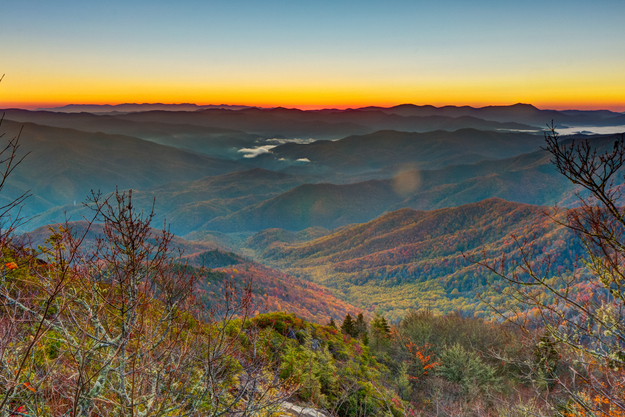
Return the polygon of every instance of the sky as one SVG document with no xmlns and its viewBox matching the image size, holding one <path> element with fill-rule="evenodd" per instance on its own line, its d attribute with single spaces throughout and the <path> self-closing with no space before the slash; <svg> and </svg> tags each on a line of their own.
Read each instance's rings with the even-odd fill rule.
<svg viewBox="0 0 625 417">
<path fill-rule="evenodd" d="M 134 1 L 0 0 L 0 77 L 0 107 L 36 108 L 68 104 L 166 103 L 230 104 L 309 108 L 412 104 L 485 106 L 529 103 L 541 108 L 608 109 L 625 112 L 625 0 L 568 1 L 500 0 L 379 1 L 223 0 Z"/>
</svg>

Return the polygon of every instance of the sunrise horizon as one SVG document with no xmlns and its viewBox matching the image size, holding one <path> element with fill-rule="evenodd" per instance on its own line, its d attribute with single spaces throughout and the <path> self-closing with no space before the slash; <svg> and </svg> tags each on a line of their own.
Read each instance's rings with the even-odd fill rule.
<svg viewBox="0 0 625 417">
<path fill-rule="evenodd" d="M 406 103 L 438 106 L 452 105 L 477 107 L 529 103 L 541 109 L 565 110 L 569 109 L 625 111 L 623 32 L 620 16 L 625 14 L 625 2 L 606 0 L 593 5 L 581 0 L 540 2 L 536 0 L 515 4 L 483 0 L 469 3 L 453 0 L 447 4 L 398 1 L 384 5 L 373 2 L 326 2 L 303 4 L 273 0 L 264 3 L 244 2 L 243 7 L 228 3 L 188 0 L 175 4 L 155 4 L 142 0 L 130 3 L 116 0 L 100 4 L 67 0 L 58 4 L 34 0 L 11 3 L 0 17 L 0 28 L 10 41 L 3 42 L 3 60 L 0 75 L 6 74 L 0 85 L 0 107 L 37 108 L 79 104 L 162 103 L 242 103 L 247 106 L 311 109 L 377 106 L 387 107 Z"/>
<path fill-rule="evenodd" d="M 365 102 L 349 104 L 309 104 L 279 103 L 262 103 L 230 101 L 139 101 L 87 101 L 83 102 L 71 101 L 11 102 L 0 102 L 0 109 L 18 109 L 32 111 L 73 106 L 109 106 L 113 107 L 124 105 L 194 105 L 198 107 L 219 106 L 271 109 L 279 108 L 294 109 L 306 111 L 325 110 L 345 110 L 372 107 L 388 108 L 405 105 L 412 105 L 421 107 L 430 106 L 437 108 L 448 107 L 471 107 L 475 108 L 494 107 L 507 107 L 517 105 L 529 105 L 541 110 L 565 111 L 569 110 L 590 111 L 600 111 L 604 110 L 619 113 L 625 113 L 625 104 L 617 103 L 613 104 L 591 103 L 547 103 L 539 104 L 521 101 L 511 102 L 458 102 L 454 103 L 444 102 L 416 102 L 400 101 L 378 102 Z"/>
</svg>

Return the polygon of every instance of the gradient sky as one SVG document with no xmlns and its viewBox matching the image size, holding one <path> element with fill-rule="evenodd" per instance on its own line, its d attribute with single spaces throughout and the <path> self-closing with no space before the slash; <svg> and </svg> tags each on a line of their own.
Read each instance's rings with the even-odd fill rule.
<svg viewBox="0 0 625 417">
<path fill-rule="evenodd" d="M 395 104 L 474 105 L 530 103 L 542 108 L 607 108 L 625 112 L 625 0 L 585 1 L 447 0 L 435 1 L 265 1 L 209 0 L 91 1 L 9 0 L 0 2 L 0 74 L 6 74 L 0 85 L 0 107 L 33 107 L 79 103 L 165 102 L 169 103 L 236 104 L 313 108 Z"/>
</svg>

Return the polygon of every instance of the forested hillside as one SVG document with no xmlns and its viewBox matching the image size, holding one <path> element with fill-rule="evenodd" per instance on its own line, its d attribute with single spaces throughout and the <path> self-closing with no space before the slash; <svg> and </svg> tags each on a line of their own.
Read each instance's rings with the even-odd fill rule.
<svg viewBox="0 0 625 417">
<path fill-rule="evenodd" d="M 220 245 L 204 241 L 191 241 L 172 235 L 169 244 L 172 256 L 180 252 L 179 264 L 186 265 L 189 273 L 193 273 L 196 277 L 198 288 L 197 297 L 201 294 L 203 302 L 208 306 L 221 303 L 222 286 L 231 281 L 236 287 L 243 288 L 249 285 L 251 301 L 256 307 L 253 311 L 254 314 L 279 311 L 288 311 L 306 320 L 317 323 L 327 323 L 333 317 L 341 317 L 360 309 L 338 299 L 326 288 L 297 278 L 255 262 L 235 253 L 224 250 Z M 13 239 L 14 244 L 22 246 L 52 250 L 50 237 L 60 233 L 65 233 L 80 239 L 81 251 L 92 251 L 98 248 L 99 241 L 105 237 L 105 225 L 80 221 L 39 228 L 32 232 Z M 147 238 L 149 244 L 155 244 L 162 231 L 151 229 Z"/>
<path fill-rule="evenodd" d="M 260 258 L 293 274 L 335 289 L 337 294 L 355 304 L 386 312 L 392 318 L 402 317 L 408 310 L 426 308 L 439 313 L 449 313 L 457 310 L 480 317 L 489 316 L 489 309 L 484 302 L 505 303 L 510 301 L 491 291 L 492 276 L 473 262 L 505 253 L 511 259 L 519 256 L 516 238 L 520 240 L 528 239 L 539 254 L 553 256 L 553 269 L 569 270 L 583 249 L 563 227 L 555 225 L 547 215 L 551 211 L 547 208 L 508 202 L 498 199 L 490 199 L 452 209 L 441 209 L 427 212 L 404 209 L 387 214 L 371 222 L 343 229 L 333 234 L 303 243 L 273 242 L 259 250 Z"/>
</svg>

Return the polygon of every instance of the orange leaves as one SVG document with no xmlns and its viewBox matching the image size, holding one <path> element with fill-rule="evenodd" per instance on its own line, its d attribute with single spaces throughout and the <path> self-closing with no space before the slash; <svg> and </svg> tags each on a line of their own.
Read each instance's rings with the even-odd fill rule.
<svg viewBox="0 0 625 417">
<path fill-rule="evenodd" d="M 37 392 L 36 391 L 29 382 L 24 382 L 23 385 L 28 389 L 33 392 Z"/>
<path fill-rule="evenodd" d="M 625 417 L 625 412 L 617 406 L 613 404 L 611 400 L 601 395 L 596 395 L 591 399 L 585 398 L 586 405 L 596 410 L 600 410 L 601 415 L 608 417 Z M 577 404 L 573 405 L 573 412 L 566 412 L 563 414 L 567 417 L 584 417 L 594 415 L 589 411 Z"/>
<path fill-rule="evenodd" d="M 10 270 L 13 270 L 18 268 L 18 265 L 14 262 L 9 262 L 5 264 L 5 267 Z"/>
<path fill-rule="evenodd" d="M 409 350 L 415 357 L 417 366 L 421 368 L 418 372 L 420 372 L 420 375 L 414 376 L 410 375 L 409 377 L 414 380 L 416 380 L 421 376 L 427 375 L 428 370 L 432 370 L 441 364 L 433 361 L 432 355 L 430 352 L 432 346 L 428 342 L 423 346 L 419 346 L 412 342 L 409 342 L 406 346 Z"/>
</svg>

